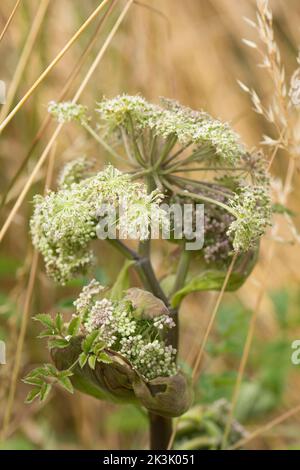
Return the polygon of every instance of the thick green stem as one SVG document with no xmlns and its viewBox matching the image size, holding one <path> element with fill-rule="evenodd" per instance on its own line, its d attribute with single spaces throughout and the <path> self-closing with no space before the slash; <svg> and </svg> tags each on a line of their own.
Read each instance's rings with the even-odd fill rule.
<svg viewBox="0 0 300 470">
<path fill-rule="evenodd" d="M 173 294 L 177 291 L 183 287 L 188 271 L 190 260 L 190 256 L 191 252 L 183 248 L 181 254 L 178 266 L 177 271 L 176 277 L 172 293 Z"/>
<path fill-rule="evenodd" d="M 149 412 L 150 428 L 150 450 L 167 450 L 172 433 L 172 420 L 169 418 L 163 417 Z"/>
</svg>

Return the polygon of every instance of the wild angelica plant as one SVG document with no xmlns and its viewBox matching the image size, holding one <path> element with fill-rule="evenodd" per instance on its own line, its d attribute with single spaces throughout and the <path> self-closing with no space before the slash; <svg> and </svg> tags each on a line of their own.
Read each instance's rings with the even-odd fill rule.
<svg viewBox="0 0 300 470">
<path fill-rule="evenodd" d="M 46 337 L 55 366 L 48 364 L 31 372 L 24 381 L 35 386 L 27 400 L 46 397 L 55 382 L 72 392 L 74 387 L 101 399 L 136 403 L 150 412 L 151 448 L 167 448 L 172 429 L 171 418 L 183 414 L 191 406 L 192 394 L 190 382 L 177 364 L 178 342 L 178 312 L 182 299 L 191 292 L 206 290 L 220 290 L 234 255 L 235 263 L 226 287 L 230 291 L 239 288 L 250 273 L 256 260 L 259 240 L 270 224 L 271 212 L 268 177 L 262 153 L 247 152 L 230 126 L 212 118 L 207 113 L 195 111 L 170 100 L 163 100 L 161 106 L 148 103 L 143 97 L 123 95 L 98 102 L 96 109 L 96 123 L 93 127 L 85 107 L 68 103 L 49 103 L 49 112 L 60 122 L 76 121 L 116 160 L 120 160 L 130 168 L 122 172 L 110 165 L 97 172 L 88 160 L 81 158 L 68 163 L 60 174 L 57 191 L 51 191 L 44 197 L 36 195 L 31 223 L 32 238 L 36 249 L 42 253 L 48 274 L 58 283 L 64 284 L 78 274 L 87 274 L 96 260 L 90 244 L 96 239 L 103 216 L 100 208 L 105 204 L 119 210 L 122 197 L 128 202 L 129 227 L 128 238 L 139 238 L 138 250 L 131 249 L 119 237 L 106 240 L 128 259 L 111 289 L 105 288 L 94 279 L 84 287 L 74 305 L 74 313 L 70 322 L 64 322 L 60 313 L 53 319 L 45 313 L 36 317 L 46 328 L 40 336 Z M 151 217 L 155 217 L 162 226 L 166 221 L 163 206 L 166 202 L 170 204 L 205 204 L 204 246 L 192 256 L 185 244 L 186 232 L 180 241 L 171 236 L 168 241 L 179 244 L 180 258 L 164 280 L 158 280 L 151 262 Z M 143 288 L 127 286 L 129 268 L 137 269 Z M 122 232 L 121 222 L 119 218 L 113 223 L 118 235 Z M 176 229 L 172 224 L 171 235 Z M 190 177 L 195 172 L 198 178 Z"/>
</svg>

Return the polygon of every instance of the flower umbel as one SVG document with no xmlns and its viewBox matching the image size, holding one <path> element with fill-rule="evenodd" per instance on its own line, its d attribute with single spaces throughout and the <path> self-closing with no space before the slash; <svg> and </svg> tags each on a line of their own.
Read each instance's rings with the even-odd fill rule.
<svg viewBox="0 0 300 470">
<path fill-rule="evenodd" d="M 82 123 L 87 121 L 87 109 L 85 106 L 71 102 L 58 103 L 54 101 L 50 101 L 48 105 L 48 112 L 51 114 L 57 119 L 59 123 L 65 123 L 73 121 L 77 121 Z"/>
<path fill-rule="evenodd" d="M 69 164 L 60 181 L 62 186 L 57 192 L 51 191 L 44 197 L 35 195 L 34 202 L 34 211 L 31 221 L 31 232 L 34 245 L 41 252 L 44 257 L 48 274 L 55 280 L 63 284 L 79 273 L 85 273 L 93 262 L 93 254 L 89 247 L 89 243 L 96 238 L 96 231 L 100 218 L 99 211 L 105 204 L 109 204 L 118 209 L 120 201 L 127 200 L 129 224 L 140 227 L 140 231 L 135 232 L 140 239 L 147 238 L 149 233 L 147 223 L 152 211 L 159 211 L 159 203 L 162 197 L 155 191 L 149 195 L 144 184 L 130 181 L 130 176 L 119 171 L 110 165 L 101 172 L 77 182 L 82 169 L 86 170 L 86 164 L 82 160 L 73 165 Z"/>
<path fill-rule="evenodd" d="M 98 104 L 97 111 L 99 115 L 101 124 L 110 132 L 115 132 L 123 128 L 130 133 L 133 125 L 136 132 L 141 132 L 147 129 L 151 130 L 155 136 L 165 139 L 173 136 L 181 144 L 185 145 L 190 143 L 199 146 L 203 146 L 211 147 L 215 154 L 225 161 L 232 162 L 240 157 L 244 152 L 243 146 L 239 142 L 238 137 L 227 124 L 214 119 L 205 112 L 197 112 L 190 109 L 170 100 L 162 100 L 162 106 L 149 103 L 140 96 L 131 96 L 124 94 L 108 100 L 104 100 Z"/>
<path fill-rule="evenodd" d="M 164 339 L 164 332 L 169 329 L 173 328 L 175 324 L 172 318 L 167 314 L 158 315 L 153 318 L 146 318 L 137 314 L 132 302 L 128 300 L 114 301 L 107 298 L 97 299 L 97 294 L 91 296 L 91 292 L 96 292 L 101 293 L 93 280 L 90 285 L 85 287 L 85 291 L 80 294 L 80 304 L 84 306 L 84 312 L 88 304 L 89 313 L 83 322 L 83 331 L 90 333 L 98 329 L 100 340 L 104 342 L 108 348 L 120 353 L 123 357 L 127 359 L 135 370 L 142 375 L 144 379 L 150 380 L 162 376 L 168 376 L 175 375 L 177 371 L 175 360 L 176 349 L 169 345 L 166 345 Z M 78 306 L 78 300 L 74 305 Z"/>
<path fill-rule="evenodd" d="M 238 194 L 229 202 L 236 215 L 236 219 L 231 224 L 227 233 L 229 235 L 234 234 L 233 246 L 236 251 L 245 251 L 252 247 L 254 247 L 259 238 L 263 235 L 270 223 L 272 212 L 269 195 L 267 189 L 261 186 L 246 186 L 241 188 L 240 194 Z"/>
</svg>

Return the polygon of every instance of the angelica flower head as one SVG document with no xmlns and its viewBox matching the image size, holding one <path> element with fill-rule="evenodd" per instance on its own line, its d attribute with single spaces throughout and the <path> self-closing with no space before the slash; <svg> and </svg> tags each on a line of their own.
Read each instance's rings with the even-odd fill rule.
<svg viewBox="0 0 300 470">
<path fill-rule="evenodd" d="M 122 300 L 114 300 L 101 296 L 101 289 L 97 281 L 93 280 L 89 285 L 85 287 L 75 304 L 80 316 L 84 310 L 84 317 L 81 316 L 83 323 L 83 328 L 86 334 L 99 330 L 99 340 L 105 343 L 106 347 L 121 354 L 141 376 L 148 380 L 161 376 L 171 376 L 176 374 L 177 370 L 175 361 L 176 349 L 165 343 L 163 332 L 176 326 L 173 320 L 167 313 L 159 314 L 151 318 L 137 314 L 135 304 L 126 297 Z M 156 298 L 156 302 L 160 305 L 160 301 Z M 152 296 L 153 303 L 156 297 Z"/>
<path fill-rule="evenodd" d="M 58 103 L 54 101 L 50 101 L 48 105 L 48 112 L 56 118 L 59 123 L 65 123 L 73 121 L 77 121 L 83 123 L 87 121 L 87 109 L 85 106 L 71 102 Z"/>
<path fill-rule="evenodd" d="M 216 156 L 225 161 L 233 163 L 241 157 L 244 152 L 244 149 L 240 142 L 238 137 L 230 127 L 229 125 L 213 118 L 206 113 L 202 112 L 197 112 L 190 109 L 170 100 L 162 100 L 162 106 L 149 103 L 140 96 L 132 96 L 124 94 L 98 103 L 97 111 L 100 117 L 100 121 L 104 128 L 110 132 L 117 132 L 122 128 L 130 134 L 133 128 L 138 132 L 142 132 L 148 129 L 156 136 L 165 139 L 173 136 L 180 144 L 185 145 L 189 143 L 198 146 L 206 146 L 212 149 Z"/>
<path fill-rule="evenodd" d="M 79 183 L 83 179 L 89 176 L 89 174 L 94 165 L 94 161 L 88 160 L 84 157 L 80 157 L 76 159 L 69 161 L 63 168 L 59 175 L 57 183 L 59 188 L 70 188 L 73 183 Z"/>
<path fill-rule="evenodd" d="M 245 186 L 240 189 L 239 194 L 236 194 L 234 198 L 230 201 L 230 205 L 234 212 L 236 218 L 232 222 L 227 232 L 228 235 L 233 235 L 233 246 L 236 251 L 245 251 L 255 246 L 260 237 L 264 234 L 266 230 L 271 224 L 272 209 L 267 188 L 260 186 Z"/>
<path fill-rule="evenodd" d="M 97 281 L 94 278 L 88 285 L 84 286 L 78 298 L 73 303 L 76 309 L 76 315 L 80 316 L 84 322 L 89 314 L 94 302 L 94 299 L 98 297 L 101 292 L 106 289 Z"/>
<path fill-rule="evenodd" d="M 94 257 L 89 247 L 90 243 L 97 235 L 97 228 L 100 218 L 100 210 L 105 204 L 109 204 L 117 209 L 121 200 L 127 199 L 128 203 L 129 223 L 144 227 L 144 220 L 148 220 L 153 209 L 159 211 L 159 202 L 163 196 L 159 195 L 156 191 L 148 195 L 146 187 L 141 183 L 131 181 L 129 175 L 122 173 L 110 165 L 102 171 L 95 174 L 78 182 L 71 182 L 79 178 L 77 172 L 79 164 L 80 171 L 84 165 L 82 161 L 71 168 L 77 170 L 70 173 L 70 166 L 61 179 L 61 188 L 57 192 L 51 191 L 45 197 L 39 196 L 34 196 L 34 212 L 30 223 L 33 245 L 43 254 L 48 274 L 56 281 L 63 284 L 80 273 L 85 273 L 93 263 Z M 148 237 L 148 232 L 142 229 L 136 234 L 142 239 Z"/>
</svg>

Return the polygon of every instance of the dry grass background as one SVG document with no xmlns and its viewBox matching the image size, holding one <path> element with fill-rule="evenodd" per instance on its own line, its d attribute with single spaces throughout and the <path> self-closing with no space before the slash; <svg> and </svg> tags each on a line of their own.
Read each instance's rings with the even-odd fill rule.
<svg viewBox="0 0 300 470">
<path fill-rule="evenodd" d="M 248 48 L 240 41 L 243 37 L 256 40 L 255 33 L 242 18 L 255 16 L 255 0 L 142 0 L 133 4 L 79 101 L 91 106 L 104 95 L 111 96 L 122 92 L 141 93 L 155 102 L 161 96 L 174 98 L 191 107 L 203 108 L 216 117 L 230 121 L 249 147 L 258 146 L 262 135 L 272 132 L 264 119 L 252 111 L 249 98 L 237 85 L 237 78 L 268 98 L 273 92 L 264 70 L 257 68 L 257 51 Z M 58 390 L 46 405 L 23 405 L 26 389 L 19 379 L 35 363 L 48 359 L 45 348 L 35 337 L 37 330 L 32 321 L 27 326 L 11 419 L 6 433 L 7 447 L 30 446 L 41 448 L 122 448 L 146 446 L 147 429 L 142 423 L 138 431 L 122 433 L 121 421 L 131 415 L 118 415 L 115 406 L 75 394 L 71 398 Z M 0 416 L 5 414 L 11 376 L 28 287 L 28 278 L 32 262 L 32 250 L 28 229 L 32 195 L 43 190 L 47 168 L 45 164 L 35 178 L 23 204 L 15 216 L 1 244 L 0 253 L 1 292 L 5 297 L 0 312 L 0 334 L 5 330 L 8 344 L 7 366 L 0 366 Z M 0 188 L 3 196 L 26 155 L 45 116 L 48 100 L 58 98 L 70 73 L 90 40 L 97 25 L 99 16 L 89 26 L 28 100 L 0 135 Z M 254 335 L 267 343 L 280 333 L 269 294 L 269 290 L 287 288 L 298 298 L 300 252 L 297 244 L 275 243 L 267 236 L 262 245 L 260 261 L 250 279 L 238 293 L 226 295 L 226 299 L 238 298 L 247 308 L 254 309 L 260 299 Z M 50 0 L 39 30 L 26 59 L 14 100 L 15 105 L 18 101 L 99 3 L 95 0 Z M 36 0 L 22 0 L 0 44 L 1 61 L 0 78 L 10 86 L 40 2 Z M 289 77 L 295 69 L 300 35 L 299 21 L 300 7 L 298 0 L 270 0 L 274 17 L 274 30 Z M 183 306 L 181 349 L 182 355 L 188 361 L 199 346 L 212 310 L 216 294 L 190 296 Z M 52 153 L 55 175 L 65 160 L 79 153 L 86 153 L 104 162 L 106 157 L 75 125 L 68 125 L 62 132 Z M 44 311 L 54 311 L 59 300 L 76 294 L 78 287 L 60 289 L 48 281 L 41 261 L 37 269 L 29 315 Z M 248 443 L 249 448 L 285 448 L 299 445 L 300 413 Z M 294 367 L 288 377 L 282 403 L 270 413 L 249 423 L 248 430 L 257 429 L 284 412 L 300 404 L 299 394 L 300 380 L 299 368 Z M 5 206 L 1 210 L 1 227 L 7 218 L 54 129 L 51 123 L 8 195 Z M 81 82 L 126 2 L 117 0 L 67 95 L 70 99 Z M 120 266 L 121 259 L 116 255 L 99 249 L 109 279 L 113 279 Z M 237 370 L 240 361 L 230 362 L 203 357 L 203 370 Z M 285 178 L 289 155 L 279 150 L 272 168 L 273 176 Z M 298 166 L 297 162 L 288 206 L 297 213 L 300 198 Z M 7 0 L 0 5 L 0 31 L 4 26 L 15 4 L 15 0 Z M 166 267 L 162 261 L 163 249 L 160 245 L 154 255 L 155 267 L 162 275 Z M 299 323 L 287 332 L 290 341 L 300 338 Z M 289 239 L 290 235 L 282 223 L 280 233 Z M 16 306 L 13 314 L 7 315 L 12 301 Z M 300 302 L 295 302 L 290 308 L 297 312 Z M 219 340 L 212 331 L 211 339 Z M 273 254 L 269 261 L 271 243 Z M 246 372 L 255 375 L 255 369 Z"/>
</svg>

